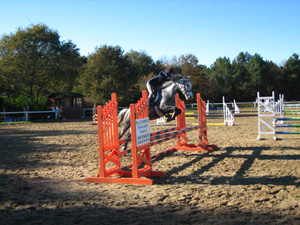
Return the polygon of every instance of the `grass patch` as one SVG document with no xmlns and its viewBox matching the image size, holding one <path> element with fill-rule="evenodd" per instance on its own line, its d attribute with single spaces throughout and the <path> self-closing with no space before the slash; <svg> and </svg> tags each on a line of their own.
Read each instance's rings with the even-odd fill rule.
<svg viewBox="0 0 300 225">
<path fill-rule="evenodd" d="M 0 125 L 12 125 L 23 124 L 27 124 L 32 122 L 30 121 L 20 121 L 16 122 L 0 122 Z"/>
</svg>

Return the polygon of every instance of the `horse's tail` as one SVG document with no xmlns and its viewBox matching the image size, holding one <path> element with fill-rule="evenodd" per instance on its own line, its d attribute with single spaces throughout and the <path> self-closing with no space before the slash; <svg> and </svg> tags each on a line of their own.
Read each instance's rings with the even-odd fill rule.
<svg viewBox="0 0 300 225">
<path fill-rule="evenodd" d="M 123 109 L 119 112 L 118 117 L 118 124 L 120 124 L 123 120 L 126 113 L 128 109 L 124 108 L 126 109 Z"/>
</svg>

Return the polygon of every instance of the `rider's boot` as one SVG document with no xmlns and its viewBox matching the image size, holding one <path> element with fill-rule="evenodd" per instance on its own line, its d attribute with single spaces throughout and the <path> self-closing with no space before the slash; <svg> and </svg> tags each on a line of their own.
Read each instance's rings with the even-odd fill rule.
<svg viewBox="0 0 300 225">
<path fill-rule="evenodd" d="M 153 92 L 148 96 L 148 100 L 149 106 L 152 106 L 153 107 L 154 96 Z"/>
</svg>

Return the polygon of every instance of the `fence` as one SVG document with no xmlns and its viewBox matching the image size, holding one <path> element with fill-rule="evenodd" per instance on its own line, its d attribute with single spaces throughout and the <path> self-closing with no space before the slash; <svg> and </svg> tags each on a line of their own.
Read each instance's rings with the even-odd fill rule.
<svg viewBox="0 0 300 225">
<path fill-rule="evenodd" d="M 3 119 L 5 122 L 9 122 L 24 121 L 24 120 L 27 121 L 29 120 L 30 114 L 53 114 L 56 119 L 58 118 L 60 113 L 60 109 L 55 109 L 47 111 L 26 111 L 24 106 L 24 111 L 10 112 L 6 112 L 4 108 L 2 113 L 1 111 L 0 114 L 1 115 L 3 115 Z M 6 115 L 15 115 L 13 116 L 9 116 L 9 117 Z"/>
</svg>

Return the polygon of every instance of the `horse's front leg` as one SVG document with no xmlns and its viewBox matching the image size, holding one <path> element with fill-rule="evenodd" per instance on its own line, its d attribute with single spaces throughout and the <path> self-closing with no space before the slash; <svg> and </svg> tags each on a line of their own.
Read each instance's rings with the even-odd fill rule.
<svg viewBox="0 0 300 225">
<path fill-rule="evenodd" d="M 180 114 L 181 114 L 182 110 L 176 107 L 175 108 L 173 114 L 167 118 L 167 122 L 169 122 L 173 120 L 175 120 L 176 117 Z"/>
<path fill-rule="evenodd" d="M 171 116 L 170 114 L 166 116 L 167 118 L 167 122 L 169 122 L 173 120 L 180 114 L 182 110 L 174 106 L 162 105 L 161 109 L 167 114 L 167 113 L 171 113 Z"/>
</svg>

